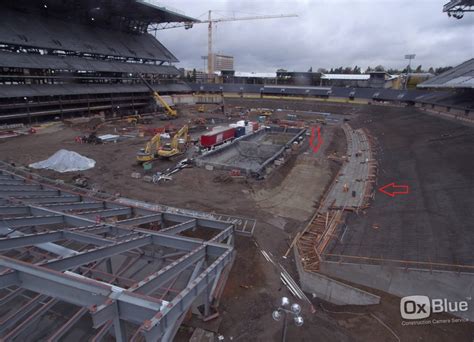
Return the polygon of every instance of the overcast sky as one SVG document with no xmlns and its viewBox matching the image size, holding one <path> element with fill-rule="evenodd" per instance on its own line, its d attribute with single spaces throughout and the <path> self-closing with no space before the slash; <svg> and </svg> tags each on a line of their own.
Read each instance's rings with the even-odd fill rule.
<svg viewBox="0 0 474 342">
<path fill-rule="evenodd" d="M 416 53 L 415 67 L 420 64 L 426 69 L 430 66 L 438 67 L 458 64 L 474 56 L 474 13 L 466 13 L 462 20 L 450 18 L 441 10 L 447 0 L 262 0 L 158 0 L 161 4 L 182 10 L 186 15 L 206 20 L 208 10 L 216 10 L 215 17 L 243 16 L 273 14 L 298 14 L 298 18 L 246 21 L 219 23 L 214 26 L 214 52 L 234 55 L 234 68 L 238 71 L 273 72 L 280 68 L 295 71 L 305 71 L 312 67 L 315 72 L 320 67 L 326 68 L 357 65 L 364 70 L 369 66 L 383 65 L 387 68 L 403 68 L 406 64 L 404 54 Z M 207 24 L 199 24 L 188 30 L 181 28 L 158 31 L 158 39 L 181 60 L 177 67 L 204 69 L 204 62 L 201 57 L 207 54 Z"/>
</svg>

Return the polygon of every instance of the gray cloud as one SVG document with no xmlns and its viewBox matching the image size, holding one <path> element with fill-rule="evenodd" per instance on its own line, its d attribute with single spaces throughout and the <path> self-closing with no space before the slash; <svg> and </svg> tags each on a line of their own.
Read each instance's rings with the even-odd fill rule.
<svg viewBox="0 0 474 342">
<path fill-rule="evenodd" d="M 214 30 L 214 51 L 235 56 L 235 70 L 266 72 L 282 68 L 290 70 L 304 71 L 311 67 L 315 70 L 319 67 L 360 66 L 364 69 L 369 65 L 373 67 L 380 64 L 386 67 L 402 68 L 407 63 L 403 58 L 406 53 L 416 53 L 415 65 L 421 64 L 424 68 L 458 64 L 474 56 L 474 13 L 468 13 L 460 20 L 449 18 L 441 9 L 446 0 L 288 0 L 199 1 L 187 0 L 161 0 L 159 3 L 177 8 L 194 17 L 207 18 L 207 9 L 220 10 L 215 16 L 232 16 L 232 10 L 238 16 L 289 13 L 299 14 L 299 18 L 218 23 Z M 175 54 L 181 62 L 177 66 L 182 67 L 204 69 L 204 62 L 200 57 L 207 54 L 207 24 L 200 24 L 189 30 L 182 28 L 159 31 L 157 38 Z"/>
</svg>

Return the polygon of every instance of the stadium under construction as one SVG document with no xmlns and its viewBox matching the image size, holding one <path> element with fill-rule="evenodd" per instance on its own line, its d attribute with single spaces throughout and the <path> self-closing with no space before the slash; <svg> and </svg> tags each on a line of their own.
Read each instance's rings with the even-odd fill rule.
<svg viewBox="0 0 474 342">
<path fill-rule="evenodd" d="M 50 0 L 46 1 L 10 0 L 0 3 L 0 293 L 0 341 L 231 341 L 279 341 L 283 327 L 271 317 L 283 295 L 297 304 L 295 324 L 284 322 L 283 334 L 291 341 L 332 341 L 377 340 L 472 340 L 474 312 L 471 308 L 432 313 L 431 319 L 459 324 L 413 324 L 400 313 L 402 297 L 420 295 L 470 305 L 474 287 L 473 221 L 474 113 L 474 58 L 406 90 L 384 87 L 391 74 L 377 72 L 364 76 L 368 86 L 290 83 L 259 84 L 220 82 L 213 72 L 206 82 L 190 82 L 176 66 L 179 59 L 149 32 L 159 26 L 193 26 L 203 22 L 172 9 L 139 0 L 94 1 Z M 454 4 L 445 11 L 457 14 L 462 4 Z"/>
</svg>

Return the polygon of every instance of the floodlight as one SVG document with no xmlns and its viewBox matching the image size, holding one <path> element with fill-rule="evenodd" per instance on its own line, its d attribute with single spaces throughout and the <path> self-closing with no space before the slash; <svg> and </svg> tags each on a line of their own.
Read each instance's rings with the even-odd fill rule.
<svg viewBox="0 0 474 342">
<path fill-rule="evenodd" d="M 291 311 L 297 315 L 301 312 L 301 306 L 299 304 L 295 303 L 291 305 Z"/>
<path fill-rule="evenodd" d="M 303 325 L 304 324 L 304 320 L 302 316 L 298 316 L 294 317 L 294 319 L 295 325 L 299 327 Z"/>
<path fill-rule="evenodd" d="M 284 307 L 288 306 L 290 303 L 289 299 L 287 298 L 289 297 L 282 297 L 281 300 L 281 306 Z"/>
<path fill-rule="evenodd" d="M 272 317 L 275 321 L 280 321 L 282 315 L 280 311 L 279 310 L 275 310 L 274 312 L 273 310 Z"/>
</svg>

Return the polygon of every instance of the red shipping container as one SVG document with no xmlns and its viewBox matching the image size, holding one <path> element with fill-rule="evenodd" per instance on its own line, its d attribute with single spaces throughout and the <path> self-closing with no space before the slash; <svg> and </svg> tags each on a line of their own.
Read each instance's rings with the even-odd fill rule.
<svg viewBox="0 0 474 342">
<path fill-rule="evenodd" d="M 211 147 L 222 143 L 232 139 L 235 137 L 235 128 L 223 127 L 215 127 L 212 131 L 202 135 L 201 134 L 200 143 L 202 147 Z"/>
</svg>

